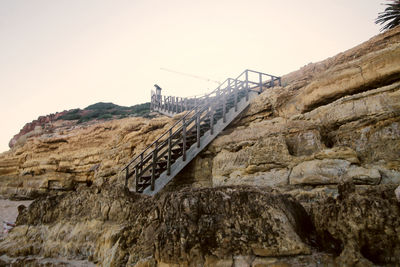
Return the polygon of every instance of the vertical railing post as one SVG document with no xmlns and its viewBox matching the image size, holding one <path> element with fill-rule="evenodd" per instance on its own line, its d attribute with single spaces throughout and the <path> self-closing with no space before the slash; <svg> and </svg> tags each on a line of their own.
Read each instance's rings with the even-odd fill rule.
<svg viewBox="0 0 400 267">
<path fill-rule="evenodd" d="M 142 172 L 143 168 L 143 157 L 144 157 L 143 153 L 141 153 L 140 158 L 140 164 L 139 171 Z"/>
<path fill-rule="evenodd" d="M 227 91 L 229 91 L 231 80 L 232 79 L 228 78 L 228 85 L 227 90 L 223 90 L 223 94 L 222 98 L 223 104 L 223 123 L 227 122 L 226 121 L 226 105 L 227 99 L 226 94 L 227 96 Z"/>
<path fill-rule="evenodd" d="M 182 156 L 183 161 L 186 161 L 186 125 L 185 118 L 183 118 L 182 123 L 183 121 L 182 130 L 183 146 L 183 152 L 182 150 L 183 154 L 182 152 L 183 158 Z"/>
<path fill-rule="evenodd" d="M 175 113 L 178 113 L 178 101 L 179 97 L 176 97 L 175 102 Z"/>
<path fill-rule="evenodd" d="M 187 98 L 184 99 L 185 105 L 185 109 L 187 112 L 188 108 L 188 102 Z"/>
<path fill-rule="evenodd" d="M 196 136 L 197 146 L 199 149 L 200 145 L 200 113 L 197 108 L 197 105 L 196 107 Z"/>
<path fill-rule="evenodd" d="M 214 107 L 212 104 L 210 108 L 211 109 L 210 112 L 210 132 L 212 136 L 214 133 L 214 111 L 215 113 L 214 108 Z"/>
<path fill-rule="evenodd" d="M 237 105 L 238 92 L 238 88 L 237 84 L 238 80 L 235 80 L 234 96 L 234 105 L 235 111 L 236 113 L 238 109 L 236 108 L 238 108 Z"/>
<path fill-rule="evenodd" d="M 167 175 L 170 175 L 171 173 L 171 152 L 172 148 L 171 146 L 172 142 L 171 138 L 172 140 L 172 131 L 170 128 L 169 132 L 168 145 L 168 150 L 167 167 Z"/>
<path fill-rule="evenodd" d="M 140 175 L 139 177 L 138 165 L 136 165 L 135 168 L 135 189 L 136 193 L 138 191 L 139 183 Z"/>
<path fill-rule="evenodd" d="M 261 94 L 263 90 L 262 77 L 262 73 L 259 73 L 259 93 Z"/>
<path fill-rule="evenodd" d="M 181 98 L 180 105 L 180 112 L 183 112 L 183 98 Z"/>
<path fill-rule="evenodd" d="M 249 87 L 248 78 L 249 80 L 248 73 L 250 71 L 246 70 L 245 74 L 246 82 L 245 95 L 246 93 L 246 101 L 250 100 L 249 99 Z"/>
<path fill-rule="evenodd" d="M 151 191 L 154 191 L 155 187 L 155 179 L 156 163 L 158 147 L 158 142 L 156 141 L 155 145 L 155 149 L 153 151 L 152 166 L 151 183 Z"/>
<path fill-rule="evenodd" d="M 127 187 L 129 176 L 129 164 L 126 168 L 125 183 L 125 187 Z"/>
<path fill-rule="evenodd" d="M 270 85 L 271 89 L 274 85 L 273 78 L 273 76 L 271 76 Z"/>
</svg>

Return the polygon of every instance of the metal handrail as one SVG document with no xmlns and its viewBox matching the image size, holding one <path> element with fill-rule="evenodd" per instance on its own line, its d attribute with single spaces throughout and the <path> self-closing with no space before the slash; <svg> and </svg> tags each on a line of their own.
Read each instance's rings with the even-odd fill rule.
<svg viewBox="0 0 400 267">
<path fill-rule="evenodd" d="M 143 169 L 144 165 L 151 161 L 151 157 L 153 156 L 153 160 L 163 156 L 172 148 L 170 147 L 169 148 L 160 153 L 163 155 L 155 156 L 159 151 L 164 149 L 166 146 L 171 146 L 170 139 L 178 135 L 178 141 L 172 147 L 179 143 L 182 129 L 188 127 L 191 123 L 196 122 L 189 130 L 193 130 L 197 126 L 199 122 L 210 116 L 210 113 L 220 101 L 216 101 L 217 97 L 222 95 L 228 95 L 234 91 L 237 96 L 238 91 L 246 89 L 249 90 L 261 86 L 260 91 L 263 85 L 262 80 L 263 75 L 271 77 L 270 83 L 273 87 L 273 81 L 279 80 L 280 85 L 280 77 L 275 76 L 251 70 L 245 69 L 236 79 L 228 78 L 216 88 L 216 89 L 200 98 L 196 98 L 197 104 L 187 111 L 186 114 L 177 121 L 166 131 L 162 134 L 139 154 L 130 161 L 121 171 L 126 171 L 127 179 L 134 173 L 129 174 L 129 167 L 140 158 L 140 162 L 136 163 L 134 167 L 137 176 L 141 176 L 152 167 L 149 165 Z M 249 72 L 259 74 L 259 83 L 249 81 Z M 185 124 L 173 130 L 176 126 L 184 121 Z M 171 135 L 164 140 L 160 140 L 168 134 Z M 250 88 L 248 84 L 254 84 L 254 87 Z M 186 120 L 191 113 L 192 115 L 191 119 Z M 171 95 L 164 99 L 172 99 Z M 242 75 L 245 75 L 245 79 L 241 80 Z M 154 145 L 156 146 L 153 150 L 149 151 Z M 204 115 L 203 114 L 205 110 L 209 110 Z M 150 152 L 146 155 L 144 154 L 148 151 Z M 140 172 L 138 174 L 138 168 L 140 168 Z M 246 99 L 248 96 L 248 90 L 247 92 Z M 227 83 L 226 87 L 223 86 Z M 235 90 L 231 87 L 234 86 Z M 154 99 L 152 94 L 152 100 Z M 176 110 L 178 113 L 178 108 Z"/>
</svg>

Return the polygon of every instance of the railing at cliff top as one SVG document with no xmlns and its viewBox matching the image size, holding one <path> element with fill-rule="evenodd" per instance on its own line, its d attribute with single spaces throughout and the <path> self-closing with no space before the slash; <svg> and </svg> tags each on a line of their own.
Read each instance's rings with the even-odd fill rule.
<svg viewBox="0 0 400 267">
<path fill-rule="evenodd" d="M 282 81 L 279 77 L 251 70 L 244 70 L 236 79 L 228 78 L 213 91 L 201 98 L 195 98 L 193 107 L 183 106 L 182 100 L 179 106 L 177 100 L 172 107 L 172 102 L 168 103 L 160 101 L 160 98 L 156 98 L 152 96 L 152 108 L 168 108 L 172 112 L 179 113 L 177 112 L 187 111 L 185 115 L 173 124 L 167 131 L 162 134 L 150 145 L 128 163 L 122 170 L 126 172 L 126 178 L 125 185 L 127 185 L 128 180 L 134 173 L 136 178 L 136 189 L 138 186 L 139 180 L 146 172 L 150 172 L 151 176 L 151 190 L 154 190 L 156 167 L 157 169 L 157 162 L 165 157 L 167 166 L 167 175 L 170 175 L 171 165 L 171 151 L 181 142 L 183 143 L 182 152 L 183 161 L 185 161 L 187 146 L 186 148 L 187 133 L 193 133 L 196 139 L 197 147 L 200 147 L 200 123 L 204 122 L 208 119 L 211 121 L 210 128 L 212 134 L 213 130 L 213 126 L 215 110 L 222 105 L 222 117 L 225 123 L 227 99 L 233 97 L 235 112 L 237 108 L 238 95 L 241 94 L 245 96 L 247 101 L 249 96 L 249 91 L 258 88 L 257 92 L 262 92 L 264 87 L 273 87 L 277 81 L 280 86 Z M 253 80 L 251 76 L 256 76 L 256 81 Z M 262 78 L 270 77 L 266 80 Z"/>
<path fill-rule="evenodd" d="M 205 94 L 200 97 L 185 97 L 165 96 L 157 95 L 152 92 L 151 101 L 151 109 L 167 112 L 167 114 L 182 113 L 180 112 L 188 111 L 192 109 L 199 104 L 202 104 L 205 99 L 216 92 L 222 86 L 230 79 L 232 80 L 236 80 L 234 79 L 228 78 L 221 84 L 212 92 L 208 94 Z M 250 78 L 246 78 L 249 84 L 256 85 L 260 84 L 260 81 L 258 79 L 262 79 L 263 76 L 267 76 L 271 78 L 265 82 L 265 87 L 272 87 L 277 81 L 280 86 L 281 84 L 281 78 L 279 77 L 263 73 L 251 70 L 244 70 L 236 79 L 239 79 L 243 76 L 254 74 L 258 76 L 257 78 L 257 82 L 252 81 Z"/>
</svg>

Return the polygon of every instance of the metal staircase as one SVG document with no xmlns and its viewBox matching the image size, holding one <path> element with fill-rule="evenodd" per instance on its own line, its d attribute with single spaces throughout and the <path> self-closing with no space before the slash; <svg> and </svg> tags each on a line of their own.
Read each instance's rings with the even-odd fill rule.
<svg viewBox="0 0 400 267">
<path fill-rule="evenodd" d="M 235 119 L 264 88 L 269 88 L 281 83 L 280 77 L 245 69 L 236 79 L 228 78 L 212 92 L 199 98 L 182 98 L 152 94 L 151 109 L 170 116 L 183 112 L 187 112 L 175 124 L 142 152 L 129 162 L 123 169 L 125 173 L 125 186 L 128 186 L 128 179 L 135 177 L 135 191 L 149 195 L 153 195 L 158 192 L 170 181 L 217 136 L 221 131 Z"/>
</svg>

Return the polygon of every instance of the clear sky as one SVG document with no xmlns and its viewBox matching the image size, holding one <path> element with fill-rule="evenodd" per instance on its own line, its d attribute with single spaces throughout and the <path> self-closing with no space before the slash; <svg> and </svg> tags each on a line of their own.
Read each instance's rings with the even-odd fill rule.
<svg viewBox="0 0 400 267">
<path fill-rule="evenodd" d="M 378 34 L 380 26 L 373 24 L 377 14 L 384 9 L 383 0 L 195 0 L 86 0 L 82 1 L 60 0 L 0 0 L 0 152 L 8 149 L 8 141 L 27 123 L 42 115 L 74 108 L 84 108 L 91 104 L 102 101 L 128 106 L 149 101 L 150 91 L 155 83 L 163 87 L 163 94 L 188 96 L 207 92 L 215 88 L 217 84 L 161 70 L 165 68 L 221 81 L 229 77 L 236 76 L 246 68 L 257 70 L 275 75 L 282 75 L 295 70 L 311 62 L 319 61 L 348 49 Z"/>
</svg>

